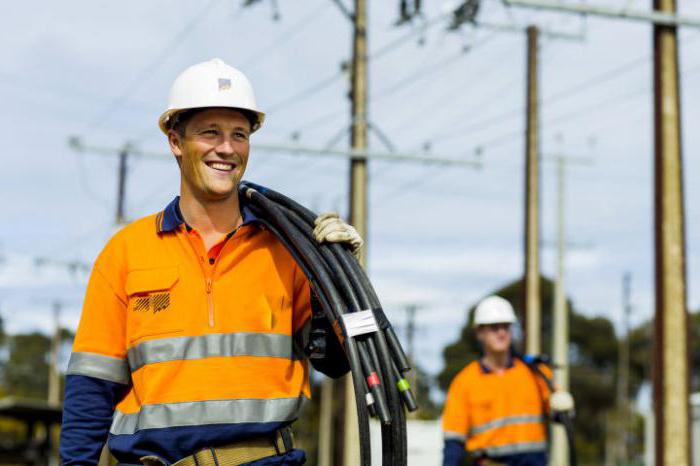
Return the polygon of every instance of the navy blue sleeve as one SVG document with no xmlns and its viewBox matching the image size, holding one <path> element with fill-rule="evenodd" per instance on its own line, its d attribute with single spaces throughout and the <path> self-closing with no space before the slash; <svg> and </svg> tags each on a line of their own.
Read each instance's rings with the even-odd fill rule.
<svg viewBox="0 0 700 466">
<path fill-rule="evenodd" d="M 443 451 L 443 466 L 463 466 L 466 459 L 466 454 L 463 442 L 456 440 L 445 440 Z"/>
<path fill-rule="evenodd" d="M 346 354 L 335 333 L 325 316 L 314 316 L 311 320 L 311 331 L 306 350 L 308 358 L 315 370 L 319 371 L 332 378 L 338 378 L 346 374 L 350 369 Z"/>
<path fill-rule="evenodd" d="M 106 441 L 113 416 L 114 408 L 119 400 L 126 394 L 129 386 L 96 378 L 80 375 L 67 375 L 66 382 L 63 416 L 60 438 L 60 447 L 61 465 L 66 466 L 82 466 L 98 464 L 101 451 Z"/>
<path fill-rule="evenodd" d="M 320 303 L 312 291 L 311 296 L 312 315 L 310 328 L 310 332 L 305 350 L 307 356 L 314 369 L 332 378 L 338 378 L 346 374 L 350 369 L 348 360 L 343 347 L 339 341 L 332 327 L 323 313 Z"/>
</svg>

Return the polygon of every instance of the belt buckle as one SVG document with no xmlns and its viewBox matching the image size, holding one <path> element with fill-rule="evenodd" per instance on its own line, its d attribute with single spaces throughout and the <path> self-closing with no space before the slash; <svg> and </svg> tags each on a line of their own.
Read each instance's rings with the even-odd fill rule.
<svg viewBox="0 0 700 466">
<path fill-rule="evenodd" d="M 157 456 L 153 455 L 148 455 L 150 456 L 146 456 L 139 458 L 139 459 L 144 466 L 167 466 L 167 463 L 161 458 Z"/>
</svg>

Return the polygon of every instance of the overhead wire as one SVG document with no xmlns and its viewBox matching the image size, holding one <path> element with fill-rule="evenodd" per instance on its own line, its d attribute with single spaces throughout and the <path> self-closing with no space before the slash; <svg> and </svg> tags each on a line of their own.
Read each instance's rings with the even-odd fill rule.
<svg viewBox="0 0 700 466">
<path fill-rule="evenodd" d="M 306 30 L 305 26 L 308 26 L 310 22 L 321 18 L 330 5 L 327 0 L 321 0 L 320 4 L 315 8 L 310 9 L 308 13 L 302 17 L 274 38 L 266 45 L 252 53 L 237 66 L 245 70 L 246 68 L 255 66 L 257 61 L 257 64 L 262 63 L 261 57 L 265 57 L 280 47 L 298 34 Z"/>
<path fill-rule="evenodd" d="M 653 56 L 646 54 L 585 79 L 571 86 L 544 97 L 540 103 L 549 105 L 566 100 L 585 90 L 589 90 L 623 75 L 648 62 Z M 433 134 L 428 140 L 440 139 L 444 140 L 473 135 L 473 132 L 488 128 L 494 124 L 522 116 L 526 108 L 522 105 L 492 116 L 480 120 L 469 122 L 466 125 Z M 472 114 L 472 112 L 466 112 L 450 119 L 455 119 Z M 699 35 L 685 41 L 686 45 L 699 37 Z M 472 131 L 466 135 L 466 131 Z"/>
<path fill-rule="evenodd" d="M 583 91 L 597 86 L 610 80 L 620 76 L 636 68 L 648 60 L 647 56 L 637 58 L 611 70 L 608 70 L 594 77 L 588 78 L 581 82 L 543 98 L 541 102 L 542 105 L 555 103 L 570 98 Z M 429 139 L 449 139 L 463 136 L 467 131 L 472 136 L 474 131 L 479 131 L 515 118 L 521 117 L 525 110 L 525 106 L 521 105 L 489 117 L 467 123 L 466 125 L 458 126 L 458 129 L 452 128 L 448 131 L 444 131 L 433 134 Z M 452 119 L 458 119 L 464 116 L 472 115 L 473 111 L 463 113 Z"/>
<path fill-rule="evenodd" d="M 408 86 L 431 76 L 447 67 L 453 66 L 457 64 L 460 57 L 487 43 L 496 35 L 494 33 L 477 42 L 466 49 L 461 49 L 456 53 L 434 63 L 430 67 L 423 66 L 419 67 L 415 72 L 401 79 L 389 86 L 368 97 L 373 101 L 376 101 L 392 95 Z M 332 119 L 346 113 L 348 109 L 338 109 L 313 118 L 313 119 L 301 125 L 297 125 L 291 134 L 299 133 L 303 130 L 311 127 L 318 128 L 337 121 Z M 388 43 L 393 47 L 383 47 L 379 49 L 384 53 L 387 53 L 395 48 L 395 41 Z M 305 97 L 308 95 L 305 91 L 302 95 Z"/>
<path fill-rule="evenodd" d="M 428 66 L 422 66 L 413 73 L 400 79 L 396 82 L 374 94 L 370 94 L 370 99 L 375 102 L 383 99 L 392 95 L 410 85 L 414 84 L 434 75 L 439 72 L 444 71 L 445 68 L 457 65 L 459 63 L 458 59 L 467 54 L 469 50 L 462 49 L 447 57 Z"/>
<path fill-rule="evenodd" d="M 616 105 L 632 98 L 647 94 L 651 91 L 651 86 L 647 86 L 619 94 L 613 98 L 607 97 L 590 105 L 546 119 L 543 123 L 543 127 L 552 128 L 584 116 L 592 111 L 605 108 Z M 427 176 L 424 172 L 418 177 L 412 178 L 399 185 L 394 187 L 387 193 L 382 194 L 382 201 L 390 199 L 403 192 L 409 187 L 413 189 L 424 184 L 429 181 L 433 182 L 438 178 L 450 172 L 444 169 L 443 171 L 434 176 Z M 492 148 L 511 143 L 520 142 L 523 140 L 517 136 L 524 136 L 524 128 L 502 134 L 488 140 L 483 143 L 477 145 L 477 147 L 483 148 L 487 147 Z M 700 72 L 700 66 L 694 66 L 686 70 L 682 75 L 683 78 L 688 78 L 696 73 Z"/>
<path fill-rule="evenodd" d="M 123 105 L 143 84 L 164 61 L 171 56 L 174 49 L 184 43 L 184 39 L 194 31 L 197 24 L 212 11 L 212 7 L 223 0 L 210 0 L 199 10 L 197 14 L 188 21 L 166 44 L 155 57 L 152 61 L 151 61 L 137 73 L 135 78 L 131 80 L 120 94 L 111 101 L 107 108 L 91 120 L 84 132 L 88 132 L 101 127 L 115 111 Z"/>
<path fill-rule="evenodd" d="M 277 112 L 303 99 L 311 96 L 327 88 L 334 83 L 349 71 L 343 67 L 335 73 L 330 74 L 298 92 L 271 105 L 267 110 L 268 113 Z M 425 21 L 421 28 L 413 29 L 397 38 L 390 41 L 368 54 L 367 61 L 375 61 L 384 56 L 409 43 L 407 39 L 420 33 L 424 33 L 429 29 L 439 24 L 450 16 L 443 14 Z M 339 110 L 336 112 L 332 112 L 327 116 L 330 118 L 347 110 Z M 308 122 L 303 125 L 308 127 Z"/>
<path fill-rule="evenodd" d="M 303 99 L 311 96 L 327 88 L 338 80 L 345 72 L 342 68 L 340 70 L 318 81 L 298 92 L 276 103 L 269 106 L 266 111 L 268 113 L 279 111 L 284 108 Z"/>
<path fill-rule="evenodd" d="M 464 83 L 460 81 L 458 86 L 449 89 L 432 100 L 426 105 L 420 106 L 416 112 L 410 114 L 395 124 L 390 126 L 390 129 L 395 130 L 405 127 L 405 125 L 415 120 L 415 118 L 429 110 L 431 111 L 436 108 L 440 108 L 445 101 L 449 100 L 453 100 L 462 93 L 466 87 Z M 500 66 L 505 56 L 513 52 L 509 47 L 504 53 L 499 55 L 489 66 L 475 72 L 472 74 L 482 80 L 488 76 Z M 489 98 L 482 99 L 481 103 L 473 106 L 475 108 L 482 108 L 483 102 L 488 102 L 495 96 L 499 95 L 506 89 L 512 86 L 519 78 L 515 77 L 508 80 L 507 84 L 488 94 Z"/>
</svg>

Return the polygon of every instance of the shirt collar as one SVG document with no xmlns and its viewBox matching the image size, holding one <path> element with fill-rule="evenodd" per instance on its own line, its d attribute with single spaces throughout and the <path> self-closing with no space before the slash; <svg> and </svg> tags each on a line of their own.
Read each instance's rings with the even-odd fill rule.
<svg viewBox="0 0 700 466">
<path fill-rule="evenodd" d="M 477 361 L 483 374 L 489 374 L 493 372 L 491 369 L 484 364 L 482 359 L 481 358 Z M 514 367 L 514 359 L 512 355 L 509 355 L 506 366 L 506 370 Z"/>
<path fill-rule="evenodd" d="M 165 208 L 164 210 L 157 215 L 156 220 L 158 233 L 171 232 L 175 230 L 181 225 L 185 224 L 187 227 L 179 207 L 180 196 L 176 196 Z M 247 200 L 243 197 L 239 197 L 240 207 L 243 222 L 242 225 L 246 225 L 259 220 L 258 218 L 253 212 L 248 204 Z"/>
</svg>

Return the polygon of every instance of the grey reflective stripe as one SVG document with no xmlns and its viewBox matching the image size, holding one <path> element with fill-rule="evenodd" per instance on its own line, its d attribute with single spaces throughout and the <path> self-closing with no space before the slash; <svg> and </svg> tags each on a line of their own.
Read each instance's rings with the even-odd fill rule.
<svg viewBox="0 0 700 466">
<path fill-rule="evenodd" d="M 258 423 L 292 421 L 296 418 L 306 398 L 302 396 L 294 398 L 221 400 L 144 405 L 138 413 L 126 414 L 116 410 L 110 431 L 114 435 L 133 434 L 138 431 L 145 429 L 216 424 Z"/>
<path fill-rule="evenodd" d="M 454 440 L 458 441 L 463 442 L 466 440 L 466 435 L 461 433 L 456 432 L 444 431 L 443 433 L 445 441 Z"/>
<path fill-rule="evenodd" d="M 128 360 L 132 371 L 136 371 L 144 365 L 167 361 L 201 359 L 213 357 L 254 356 L 271 357 L 293 359 L 298 358 L 293 349 L 292 337 L 288 335 L 267 333 L 231 333 L 229 334 L 209 334 L 200 336 L 167 338 L 145 341 L 128 350 Z"/>
<path fill-rule="evenodd" d="M 543 442 L 526 442 L 516 443 L 494 447 L 490 447 L 472 451 L 473 454 L 478 455 L 485 455 L 496 459 L 499 456 L 522 453 L 546 451 L 546 442 L 542 441 Z"/>
<path fill-rule="evenodd" d="M 84 375 L 123 384 L 128 384 L 130 380 L 130 373 L 128 363 L 126 359 L 116 358 L 95 353 L 83 352 L 72 352 L 67 371 L 67 375 Z"/>
<path fill-rule="evenodd" d="M 492 429 L 514 424 L 535 423 L 544 422 L 544 417 L 540 415 L 520 415 L 518 416 L 510 416 L 497 419 L 471 428 L 469 431 L 470 436 L 485 432 Z"/>
</svg>

